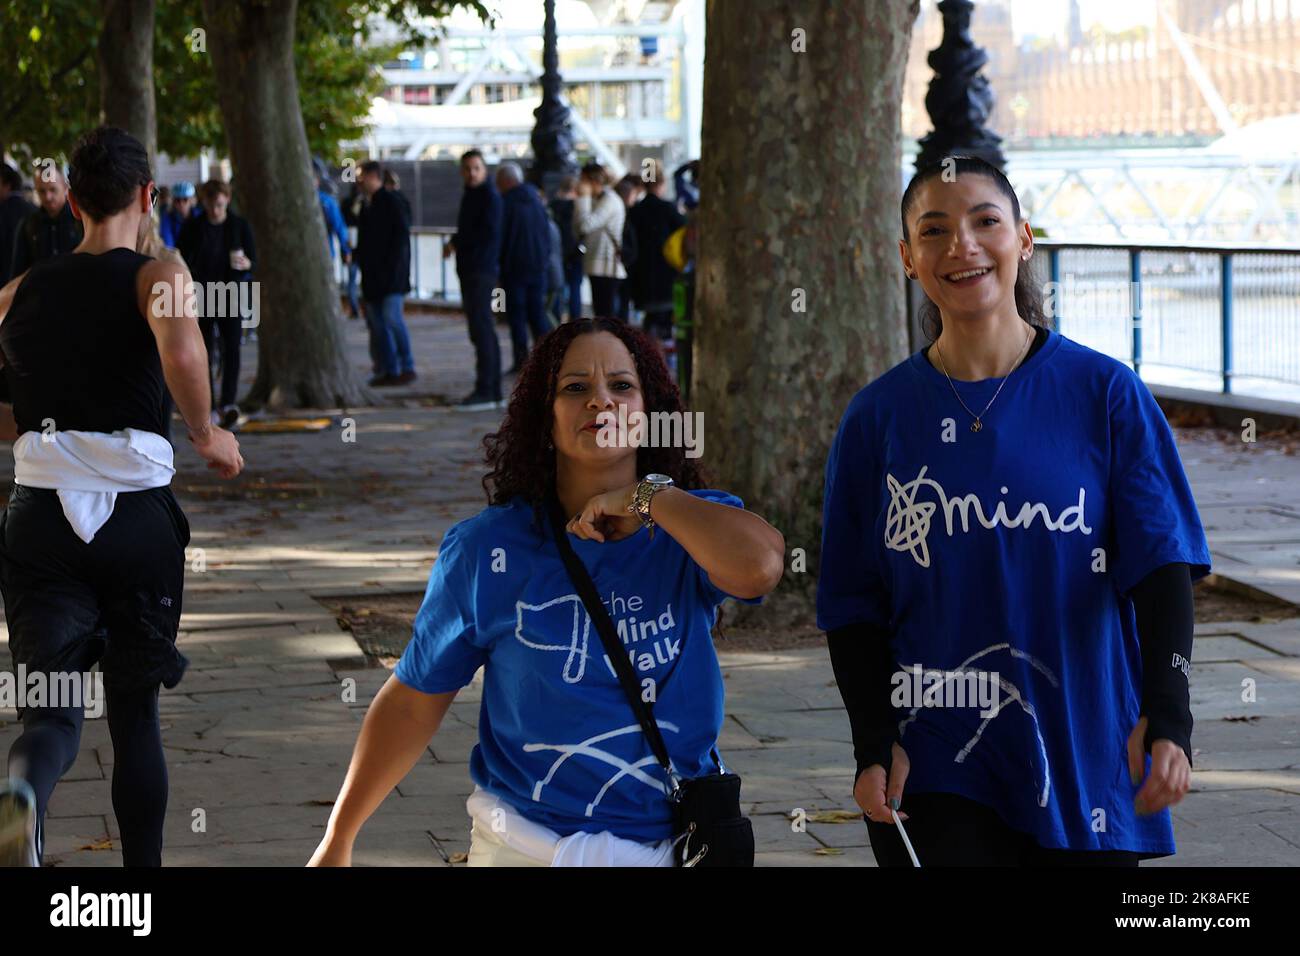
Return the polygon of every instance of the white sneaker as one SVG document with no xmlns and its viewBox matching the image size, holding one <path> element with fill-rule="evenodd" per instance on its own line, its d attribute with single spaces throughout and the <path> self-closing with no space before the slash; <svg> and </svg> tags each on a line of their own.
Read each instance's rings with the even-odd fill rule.
<svg viewBox="0 0 1300 956">
<path fill-rule="evenodd" d="M 11 778 L 0 786 L 0 867 L 39 867 L 36 839 L 36 799 L 31 787 L 23 779 Z"/>
</svg>

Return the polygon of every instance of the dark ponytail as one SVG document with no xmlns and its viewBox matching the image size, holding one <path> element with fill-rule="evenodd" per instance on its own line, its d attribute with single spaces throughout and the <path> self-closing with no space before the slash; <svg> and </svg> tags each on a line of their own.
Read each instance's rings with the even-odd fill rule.
<svg viewBox="0 0 1300 956">
<path fill-rule="evenodd" d="M 1023 221 L 1020 204 L 1014 190 L 1006 176 L 997 167 L 978 157 L 953 155 L 919 169 L 910 181 L 903 194 L 900 211 L 903 240 L 909 241 L 907 217 L 915 202 L 917 190 L 929 180 L 945 175 L 976 174 L 990 178 L 1009 201 L 1017 225 Z M 1036 327 L 1051 327 L 1044 310 L 1042 287 L 1037 278 L 1031 260 L 1019 262 L 1014 289 L 1014 295 L 1018 314 L 1030 325 Z M 918 308 L 917 315 L 922 331 L 931 342 L 937 339 L 943 328 L 938 307 L 922 293 L 922 302 Z"/>
</svg>

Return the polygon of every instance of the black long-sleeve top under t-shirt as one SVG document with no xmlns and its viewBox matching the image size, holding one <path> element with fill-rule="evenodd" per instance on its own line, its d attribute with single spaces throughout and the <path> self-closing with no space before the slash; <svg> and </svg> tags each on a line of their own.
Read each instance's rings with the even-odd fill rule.
<svg viewBox="0 0 1300 956">
<path fill-rule="evenodd" d="M 1163 737 L 1179 745 L 1191 761 L 1191 733 L 1193 724 L 1187 677 L 1173 662 L 1180 660 L 1190 662 L 1193 637 L 1193 600 L 1189 565 L 1174 562 L 1157 569 L 1140 581 L 1129 594 L 1134 606 L 1142 663 L 1141 715 L 1149 719 L 1143 747 L 1149 752 L 1152 742 Z M 897 722 L 890 702 L 895 665 L 891 654 L 888 628 L 861 623 L 832 630 L 827 636 L 833 671 L 849 717 L 858 773 L 877 763 L 889 770 L 892 744 L 897 740 Z"/>
<path fill-rule="evenodd" d="M 1193 636 L 1193 604 L 1190 568 L 1186 563 L 1171 563 L 1154 570 L 1134 586 L 1129 596 L 1133 603 L 1142 660 L 1141 714 L 1149 721 L 1143 745 L 1148 752 L 1154 740 L 1168 738 L 1180 746 L 1191 760 L 1190 735 L 1193 726 L 1187 677 L 1177 662 L 1190 662 Z M 890 702 L 895 665 L 890 648 L 889 629 L 864 623 L 833 629 L 827 636 L 833 671 L 850 720 L 858 773 L 875 764 L 890 768 L 892 744 L 897 740 L 897 722 Z M 1048 338 L 1045 329 L 1038 328 L 1026 362 Z"/>
</svg>

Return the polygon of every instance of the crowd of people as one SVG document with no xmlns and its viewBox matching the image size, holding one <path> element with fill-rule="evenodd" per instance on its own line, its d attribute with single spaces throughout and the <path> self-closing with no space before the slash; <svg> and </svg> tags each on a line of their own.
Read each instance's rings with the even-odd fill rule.
<svg viewBox="0 0 1300 956">
<path fill-rule="evenodd" d="M 460 172 L 464 188 L 454 237 L 444 246 L 444 256 L 456 256 L 456 269 L 476 358 L 476 387 L 456 407 L 469 411 L 501 406 L 501 359 L 493 325 L 494 314 L 504 308 L 510 331 L 512 356 L 506 375 L 517 374 L 532 346 L 555 325 L 583 317 L 583 281 L 589 284 L 592 315 L 629 321 L 633 307 L 643 314 L 642 325 L 666 351 L 673 351 L 674 282 L 691 264 L 674 258 L 670 238 L 687 229 L 687 213 L 698 205 L 698 189 L 692 189 L 688 166 L 679 171 L 677 200 L 667 199 L 669 183 L 660 160 L 647 160 L 642 176 L 630 173 L 615 183 L 603 164 L 593 162 L 583 166 L 578 176 L 562 176 L 549 201 L 513 161 L 501 162 L 491 177 L 482 152 L 473 148 L 460 158 Z"/>
<path fill-rule="evenodd" d="M 583 316 L 583 282 L 588 283 L 592 314 L 630 321 L 634 307 L 642 324 L 674 362 L 674 284 L 692 265 L 676 257 L 670 239 L 687 231 L 689 213 L 698 205 L 698 189 L 689 179 L 695 163 L 678 170 L 670 183 L 660 160 L 647 160 L 640 176 L 630 172 L 615 183 L 603 165 L 589 162 L 578 175 L 561 177 L 548 201 L 515 161 L 502 161 L 491 176 L 482 152 L 470 149 L 459 162 L 463 187 L 455 236 L 444 247 L 444 255 L 454 256 L 477 369 L 474 390 L 455 406 L 470 411 L 502 406 L 502 375 L 517 375 L 531 347 L 554 326 Z M 340 201 L 326 165 L 314 159 L 312 169 L 331 265 L 339 259 L 346 268 L 347 313 L 366 320 L 373 387 L 408 385 L 417 377 L 403 309 L 410 287 L 413 212 L 396 173 L 374 160 L 361 163 L 350 195 Z M 197 187 L 187 180 L 160 187 L 149 241 L 154 249 L 174 250 L 188 267 L 196 283 L 252 282 L 258 257 L 250 222 L 232 209 L 232 187 L 218 178 Z M 0 283 L 27 270 L 37 261 L 70 252 L 83 238 L 82 224 L 68 208 L 66 171 L 38 176 L 34 191 L 39 207 L 25 199 L 21 174 L 6 163 L 0 171 Z M 241 421 L 238 399 L 241 343 L 253 336 L 239 315 L 204 315 L 200 324 L 212 360 L 214 420 L 228 429 Z M 503 312 L 509 328 L 512 354 L 504 370 L 494 320 Z"/>
</svg>

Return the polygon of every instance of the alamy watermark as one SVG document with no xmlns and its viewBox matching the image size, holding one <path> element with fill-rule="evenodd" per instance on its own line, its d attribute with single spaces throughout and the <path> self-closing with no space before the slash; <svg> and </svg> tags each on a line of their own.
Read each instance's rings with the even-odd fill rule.
<svg viewBox="0 0 1300 956">
<path fill-rule="evenodd" d="M 979 715 L 984 718 L 995 718 L 999 712 L 1001 699 L 1001 678 L 998 672 L 964 668 L 952 670 L 924 669 L 918 664 L 892 674 L 891 682 L 894 686 L 891 696 L 891 704 L 898 709 L 927 708 L 980 708 Z"/>
<path fill-rule="evenodd" d="M 597 415 L 596 421 L 600 426 L 596 439 L 599 447 L 684 447 L 686 458 L 699 458 L 703 453 L 703 413 L 678 411 L 645 413 L 640 411 L 628 412 L 626 405 L 618 405 L 618 412 L 604 411 Z"/>
<path fill-rule="evenodd" d="M 184 316 L 187 299 L 193 299 L 198 318 L 215 318 L 240 317 L 242 328 L 257 328 L 260 321 L 260 282 L 256 280 L 196 283 L 192 281 L 183 284 L 178 276 L 172 283 L 156 282 L 150 291 L 158 297 L 151 307 L 155 318 Z"/>
<path fill-rule="evenodd" d="M 1049 281 L 1043 285 L 1043 306 L 1046 317 L 1057 319 L 1065 316 L 1071 319 L 1111 319 L 1118 315 L 1141 320 L 1141 285 L 1135 282 L 1121 281 L 1079 280 L 1072 274 L 1067 274 L 1063 282 Z"/>
<path fill-rule="evenodd" d="M 25 664 L 20 663 L 15 672 L 0 671 L 0 708 L 23 710 L 29 708 L 83 708 L 87 717 L 93 719 L 100 717 L 104 710 L 104 695 L 103 674 L 98 671 L 79 672 L 75 671 L 28 671 Z"/>
</svg>

